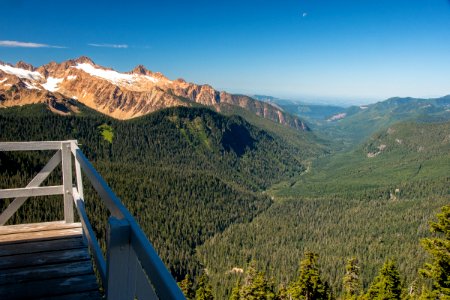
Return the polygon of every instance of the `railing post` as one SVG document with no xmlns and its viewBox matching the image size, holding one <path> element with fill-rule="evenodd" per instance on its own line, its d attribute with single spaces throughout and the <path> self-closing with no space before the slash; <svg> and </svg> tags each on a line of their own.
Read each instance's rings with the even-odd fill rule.
<svg viewBox="0 0 450 300">
<path fill-rule="evenodd" d="M 130 227 L 129 222 L 125 219 L 120 220 L 112 216 L 108 220 L 109 223 L 107 237 L 107 272 L 106 295 L 106 300 L 120 300 L 135 299 L 133 298 L 129 298 L 131 288 L 128 276 L 129 276 L 129 261 L 131 248 L 130 245 Z"/>
<path fill-rule="evenodd" d="M 64 192 L 64 218 L 66 223 L 73 223 L 74 221 L 73 205 L 72 184 L 72 177 L 71 142 L 61 142 L 62 163 L 62 167 Z"/>
</svg>

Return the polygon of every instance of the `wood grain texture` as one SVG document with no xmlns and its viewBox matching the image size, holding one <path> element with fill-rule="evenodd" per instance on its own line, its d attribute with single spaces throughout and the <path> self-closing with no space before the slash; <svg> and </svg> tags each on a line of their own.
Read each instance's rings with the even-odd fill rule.
<svg viewBox="0 0 450 300">
<path fill-rule="evenodd" d="M 10 226 L 0 226 L 0 239 L 4 239 L 0 243 L 0 299 L 101 299 L 96 276 L 93 270 L 91 258 L 86 244 L 83 240 L 80 223 L 73 223 L 67 224 L 63 222 L 54 222 L 16 225 Z"/>
<path fill-rule="evenodd" d="M 87 291 L 98 290 L 95 274 L 90 274 L 88 275 L 84 275 L 67 277 L 55 278 L 44 280 L 24 282 L 22 283 L 8 284 L 6 288 L 0 289 L 0 299 L 30 299 L 41 298 L 51 296 L 59 296 Z"/>
<path fill-rule="evenodd" d="M 78 237 L 74 237 L 72 238 L 61 238 L 53 240 L 29 241 L 25 241 L 21 243 L 6 243 L 0 244 L 0 260 L 2 256 L 23 254 L 28 253 L 32 253 L 48 251 L 54 251 L 55 249 L 62 250 L 74 249 L 81 248 L 85 248 L 86 246 L 83 240 Z"/>
</svg>

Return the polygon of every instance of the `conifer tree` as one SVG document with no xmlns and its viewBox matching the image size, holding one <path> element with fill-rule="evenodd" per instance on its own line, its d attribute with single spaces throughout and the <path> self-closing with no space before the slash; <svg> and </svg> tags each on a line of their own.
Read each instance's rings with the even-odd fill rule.
<svg viewBox="0 0 450 300">
<path fill-rule="evenodd" d="M 360 269 L 357 258 L 354 257 L 349 259 L 348 260 L 345 268 L 346 272 L 343 279 L 343 299 L 356 299 L 360 295 L 361 289 Z"/>
<path fill-rule="evenodd" d="M 369 288 L 368 292 L 365 297 L 367 299 L 373 300 L 396 299 L 401 299 L 401 282 L 399 273 L 395 262 L 391 260 L 387 260 L 383 266 L 380 270 L 378 276 L 374 280 Z"/>
<path fill-rule="evenodd" d="M 258 272 L 256 269 L 256 264 L 253 260 L 249 266 L 247 270 L 245 279 L 244 284 L 241 288 L 240 293 L 240 300 L 270 300 L 275 299 L 275 293 L 273 285 L 266 277 L 264 272 Z"/>
<path fill-rule="evenodd" d="M 428 296 L 438 299 L 450 298 L 450 206 L 444 206 L 441 213 L 437 214 L 438 222 L 430 222 L 430 231 L 436 234 L 436 236 L 431 238 L 426 238 L 421 240 L 421 244 L 432 257 L 432 262 L 425 264 L 424 268 L 419 270 L 419 273 L 424 277 L 432 280 L 432 290 L 430 291 Z M 426 297 L 427 291 L 423 291 L 423 297 Z"/>
<path fill-rule="evenodd" d="M 195 293 L 195 300 L 213 300 L 214 298 L 212 294 L 212 288 L 209 282 L 209 278 L 208 277 L 205 273 L 201 275 L 198 283 L 198 287 Z"/>
<path fill-rule="evenodd" d="M 320 299 L 328 299 L 327 288 L 320 276 L 320 271 L 318 265 L 318 255 L 314 253 L 310 252 L 305 252 L 304 258 L 300 263 L 299 277 L 290 287 L 288 291 L 292 299 L 303 299 L 307 300 Z"/>
<path fill-rule="evenodd" d="M 284 284 L 280 284 L 280 286 L 279 286 L 276 298 L 276 300 L 289 300 L 289 296 L 288 291 L 285 285 Z"/>
<path fill-rule="evenodd" d="M 183 293 L 188 300 L 194 299 L 195 297 L 195 293 L 193 289 L 193 284 L 190 278 L 189 274 L 186 274 L 185 278 L 180 282 L 178 284 Z"/>
</svg>

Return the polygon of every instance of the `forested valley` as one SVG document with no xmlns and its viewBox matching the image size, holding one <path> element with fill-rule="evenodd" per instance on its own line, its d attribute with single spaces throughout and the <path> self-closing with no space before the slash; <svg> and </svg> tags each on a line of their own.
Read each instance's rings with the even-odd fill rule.
<svg viewBox="0 0 450 300">
<path fill-rule="evenodd" d="M 189 299 L 358 299 L 397 299 L 404 298 L 445 299 L 440 295 L 449 295 L 448 208 L 440 209 L 449 203 L 450 123 L 421 124 L 413 122 L 397 124 L 382 130 L 348 152 L 326 155 L 334 150 L 320 143 L 311 132 L 294 133 L 288 129 L 265 130 L 271 121 L 249 120 L 233 115 L 225 116 L 202 107 L 166 109 L 134 120 L 117 121 L 83 107 L 77 116 L 61 116 L 51 113 L 42 104 L 0 110 L 0 141 L 62 140 L 77 139 L 83 151 L 137 220 Z M 53 153 L 0 153 L 0 188 L 23 187 L 48 160 Z M 62 201 L 55 197 L 41 197 L 45 199 L 29 199 L 9 223 L 46 221 L 62 219 Z M 86 204 L 100 240 L 104 239 L 107 214 L 90 187 L 86 186 Z M 448 251 L 440 252 L 433 248 L 431 238 L 441 238 Z M 444 273 L 435 265 L 444 256 Z M 47 183 L 60 180 L 57 170 Z M 429 220 L 434 220 L 434 230 L 434 234 L 429 233 Z M 1 210 L 10 202 L 3 201 Z M 261 126 L 254 126 L 259 122 L 266 122 Z M 433 263 L 424 267 L 426 261 Z"/>
</svg>

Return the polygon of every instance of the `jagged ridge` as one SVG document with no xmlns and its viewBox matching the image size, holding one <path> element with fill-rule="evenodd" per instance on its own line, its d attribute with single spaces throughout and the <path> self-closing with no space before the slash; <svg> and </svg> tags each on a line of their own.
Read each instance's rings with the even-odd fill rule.
<svg viewBox="0 0 450 300">
<path fill-rule="evenodd" d="M 218 91 L 209 85 L 201 85 L 189 83 L 182 79 L 170 80 L 160 73 L 150 71 L 140 64 L 130 72 L 122 73 L 97 65 L 88 56 L 59 63 L 51 62 L 37 68 L 24 62 L 18 62 L 15 66 L 0 62 L 0 107 L 5 107 L 36 103 L 45 103 L 56 112 L 65 113 L 76 112 L 76 107 L 67 100 L 72 99 L 98 111 L 118 119 L 129 119 L 145 115 L 163 108 L 179 106 L 191 106 L 197 103 L 220 111 L 223 104 L 229 104 L 241 107 L 269 120 L 300 130 L 308 130 L 307 126 L 299 119 L 268 103 L 263 102 L 244 95 L 236 95 Z"/>
</svg>

